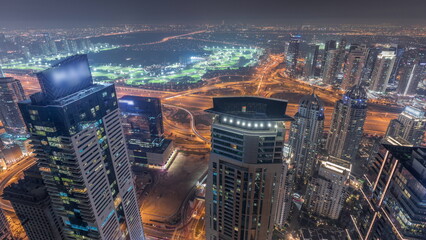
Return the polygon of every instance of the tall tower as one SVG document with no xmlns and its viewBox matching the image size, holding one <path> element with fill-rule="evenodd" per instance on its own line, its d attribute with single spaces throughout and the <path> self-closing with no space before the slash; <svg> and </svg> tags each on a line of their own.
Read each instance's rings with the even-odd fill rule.
<svg viewBox="0 0 426 240">
<path fill-rule="evenodd" d="M 401 64 L 403 69 L 403 73 L 399 81 L 397 91 L 400 94 L 405 96 L 408 95 L 415 95 L 418 86 L 421 81 L 426 78 L 426 51 L 425 50 L 414 53 L 415 56 L 412 56 L 412 54 L 407 54 L 405 61 Z"/>
<path fill-rule="evenodd" d="M 18 106 L 18 102 L 25 100 L 26 98 L 23 88 L 19 80 L 9 77 L 1 77 L 2 73 L 0 68 L 0 118 L 7 132 L 11 134 L 18 133 L 25 133 L 25 124 L 21 114 Z"/>
<path fill-rule="evenodd" d="M 398 117 L 398 118 L 391 121 L 388 128 L 386 133 L 386 137 L 400 138 L 405 140 L 408 143 L 415 146 L 419 146 L 422 142 L 426 131 L 426 112 L 422 110 L 413 107 L 407 106 L 404 110 Z"/>
<path fill-rule="evenodd" d="M 37 74 L 43 92 L 31 95 L 30 99 L 20 103 L 20 107 L 30 133 L 39 168 L 56 214 L 61 217 L 64 224 L 64 234 L 66 239 L 126 239 L 139 240 L 144 239 L 143 228 L 126 147 L 114 85 L 94 85 L 86 55 L 76 55 L 65 59 L 48 69 Z"/>
<path fill-rule="evenodd" d="M 396 57 L 395 51 L 389 50 L 384 50 L 379 54 L 378 54 L 372 74 L 370 87 L 368 88 L 372 91 L 379 92 L 385 92 L 395 63 Z"/>
<path fill-rule="evenodd" d="M 53 210 L 51 201 L 37 166 L 35 165 L 24 172 L 25 177 L 18 182 L 7 187 L 4 191 L 3 196 L 5 199 L 10 201 L 17 216 L 26 233 L 27 237 L 31 240 L 45 239 L 46 240 L 58 240 L 65 239 L 62 232 L 63 228 L 62 218 L 60 220 Z"/>
<path fill-rule="evenodd" d="M 342 82 L 341 87 L 342 89 L 347 90 L 354 85 L 358 85 L 360 83 L 361 79 L 362 70 L 363 70 L 366 59 L 366 53 L 365 55 L 366 50 L 366 46 L 361 46 L 355 45 L 357 46 L 351 46 L 351 48 L 349 52 L 346 65 Z"/>
<path fill-rule="evenodd" d="M 303 73 L 304 77 L 308 79 L 311 77 L 315 76 L 316 71 L 319 52 L 319 45 L 310 45 L 309 47 L 305 61 L 304 71 Z"/>
<path fill-rule="evenodd" d="M 212 148 L 208 172 L 206 198 L 206 240 L 222 240 L 239 239 L 243 240 L 256 239 L 268 240 L 272 238 L 279 187 L 283 164 L 282 155 L 284 136 L 284 121 L 289 121 L 293 119 L 285 114 L 287 103 L 286 101 L 256 97 L 221 97 L 213 99 L 213 108 L 205 110 L 215 115 L 212 127 Z"/>
<path fill-rule="evenodd" d="M 287 71 L 289 72 L 290 76 L 291 77 L 295 77 L 298 75 L 297 70 L 297 63 L 298 59 L 300 56 L 300 48 L 301 36 L 299 35 L 292 35 L 290 40 L 289 43 L 288 50 L 286 56 L 286 63 Z"/>
<path fill-rule="evenodd" d="M 337 68 L 339 57 L 339 50 L 335 49 L 332 49 L 327 51 L 323 73 L 323 83 L 328 84 L 334 84 L 336 80 L 336 76 Z"/>
<path fill-rule="evenodd" d="M 306 182 L 312 175 L 315 162 L 320 148 L 324 125 L 324 111 L 322 102 L 317 95 L 314 94 L 304 97 L 300 100 L 298 112 L 294 116 L 295 121 L 291 123 L 290 140 L 290 145 L 296 170 L 296 179 Z"/>
<path fill-rule="evenodd" d="M 359 146 L 363 132 L 363 128 L 366 117 L 367 109 L 367 97 L 366 90 L 360 85 L 356 85 L 351 88 L 343 95 L 342 99 L 336 102 L 329 132 L 326 144 L 326 149 L 330 155 L 339 158 L 350 161 L 354 160 L 358 152 Z"/>
<path fill-rule="evenodd" d="M 338 219 L 339 217 L 345 201 L 348 195 L 349 179 L 351 171 L 351 164 L 347 161 L 332 157 L 328 157 L 328 159 L 320 162 L 311 181 L 309 182 L 307 194 L 307 208 L 309 213 L 332 219 Z"/>
<path fill-rule="evenodd" d="M 363 239 L 367 240 L 380 239 L 409 239 L 416 240 L 425 239 L 426 233 L 426 213 L 424 209 L 426 186 L 425 187 L 426 177 L 426 148 L 418 147 L 395 146 L 386 144 L 382 144 L 369 167 L 368 171 L 364 175 L 365 179 L 364 184 L 360 189 L 362 192 L 361 198 L 357 204 L 363 208 L 351 214 L 352 226 L 350 239 Z"/>
</svg>

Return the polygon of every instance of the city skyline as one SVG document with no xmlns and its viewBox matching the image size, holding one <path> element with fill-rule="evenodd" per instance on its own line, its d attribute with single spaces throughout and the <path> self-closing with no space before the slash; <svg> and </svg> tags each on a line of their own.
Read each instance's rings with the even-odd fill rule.
<svg viewBox="0 0 426 240">
<path fill-rule="evenodd" d="M 186 240 L 301 240 L 324 239 L 370 240 L 376 239 L 423 240 L 425 231 L 426 174 L 426 28 L 419 13 L 423 3 L 411 0 L 397 6 L 361 0 L 355 5 L 332 0 L 324 2 L 255 1 L 181 2 L 176 1 L 101 3 L 97 1 L 49 4 L 36 7 L 27 0 L 21 1 L 32 10 L 23 17 L 27 9 L 14 2 L 5 4 L 10 8 L 0 18 L 9 18 L 0 29 L 0 239 L 15 240 L 116 240 L 151 240 L 155 239 Z M 398 21 L 385 23 L 391 17 Z M 29 24 L 22 28 L 20 20 Z M 416 24 L 405 24 L 416 19 Z"/>
</svg>

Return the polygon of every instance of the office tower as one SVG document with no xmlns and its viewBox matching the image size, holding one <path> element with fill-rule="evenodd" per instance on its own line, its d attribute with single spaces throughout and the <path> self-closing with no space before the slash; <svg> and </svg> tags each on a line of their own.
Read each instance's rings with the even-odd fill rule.
<svg viewBox="0 0 426 240">
<path fill-rule="evenodd" d="M 4 214 L 2 209 L 0 209 L 0 240 L 14 240 L 14 239 L 12 235 L 10 227 L 5 215 Z"/>
<path fill-rule="evenodd" d="M 25 133 L 25 124 L 21 114 L 18 106 L 18 102 L 26 99 L 24 91 L 20 81 L 10 77 L 0 77 L 0 120 L 2 121 L 3 125 L 8 133 L 13 134 Z"/>
<path fill-rule="evenodd" d="M 311 214 L 331 219 L 338 219 L 339 217 L 345 201 L 348 196 L 349 178 L 351 171 L 351 164 L 344 160 L 332 157 L 327 158 L 329 159 L 320 162 L 318 168 L 308 186 L 307 197 L 307 211 Z"/>
<path fill-rule="evenodd" d="M 310 45 L 308 48 L 307 57 L 306 55 L 304 70 L 304 74 L 303 74 L 306 79 L 308 79 L 315 76 L 317 68 L 317 64 L 319 52 L 319 45 Z"/>
<path fill-rule="evenodd" d="M 50 33 L 43 33 L 43 39 L 47 46 L 47 49 L 48 47 L 50 53 L 54 55 L 58 53 L 56 42 L 51 38 Z"/>
<path fill-rule="evenodd" d="M 397 91 L 400 94 L 405 96 L 408 95 L 415 95 L 417 88 L 419 84 L 422 80 L 426 79 L 426 50 L 420 51 L 414 50 L 414 52 L 412 55 L 406 56 L 407 59 L 401 64 L 403 73 L 402 74 L 398 84 Z"/>
<path fill-rule="evenodd" d="M 323 83 L 328 84 L 334 84 L 336 81 L 336 76 L 337 68 L 339 57 L 339 50 L 335 49 L 333 49 L 327 51 L 325 63 L 323 73 Z"/>
<path fill-rule="evenodd" d="M 63 38 L 61 42 L 62 44 L 62 51 L 66 54 L 72 53 L 71 52 L 70 45 L 68 41 L 69 40 L 64 39 Z"/>
<path fill-rule="evenodd" d="M 145 165 L 162 167 L 166 165 L 173 152 L 173 141 L 164 138 L 164 131 L 162 115 L 161 101 L 159 98 L 132 96 L 125 96 L 119 99 L 119 107 L 121 111 L 123 126 L 131 162 L 137 166 L 143 166 Z"/>
<path fill-rule="evenodd" d="M 359 204 L 363 207 L 358 211 L 354 212 L 351 218 L 353 224 L 351 234 L 351 239 L 364 239 L 368 240 L 377 239 L 387 239 L 391 240 L 402 239 L 418 240 L 425 239 L 426 233 L 426 214 L 425 210 L 426 176 L 426 148 L 414 147 L 394 146 L 385 144 L 380 147 L 374 160 L 370 165 L 369 169 L 364 176 L 366 180 L 361 188 L 362 198 Z"/>
<path fill-rule="evenodd" d="M 278 191 L 283 164 L 282 155 L 284 136 L 284 121 L 291 121 L 291 117 L 285 115 L 287 101 L 254 97 L 219 97 L 213 99 L 213 108 L 205 110 L 215 115 L 212 127 L 212 143 L 206 189 L 206 239 L 210 240 L 247 239 L 257 239 L 267 240 L 271 239 L 274 225 Z"/>
<path fill-rule="evenodd" d="M 363 46 L 356 45 L 352 45 L 349 51 L 349 52 L 346 64 L 343 78 L 341 86 L 342 89 L 347 90 L 352 86 L 360 84 L 362 71 L 364 68 L 366 53 L 365 55 L 366 49 L 365 45 Z"/>
<path fill-rule="evenodd" d="M 10 201 L 17 216 L 27 235 L 30 240 L 57 240 L 64 239 L 62 228 L 63 228 L 62 221 L 54 212 L 53 210 L 51 201 L 37 166 L 35 165 L 24 172 L 24 178 L 17 183 L 11 185 L 6 188 L 3 193 L 3 198 Z"/>
<path fill-rule="evenodd" d="M 386 137 L 390 137 L 405 140 L 406 143 L 416 146 L 421 145 L 426 131 L 426 112 L 423 110 L 408 106 L 404 110 L 398 117 L 398 119 L 391 120 L 386 133 Z"/>
<path fill-rule="evenodd" d="M 128 239 L 137 240 L 144 239 L 141 219 L 122 128 L 115 90 L 112 84 L 103 85 L 93 84 L 91 73 L 86 55 L 74 55 L 37 74 L 42 92 L 31 95 L 30 99 L 19 103 L 20 108 L 30 133 L 36 156 L 55 213 L 62 218 L 64 225 L 64 235 L 66 239 Z"/>
<path fill-rule="evenodd" d="M 343 95 L 342 99 L 336 102 L 326 144 L 326 148 L 329 154 L 337 158 L 341 158 L 345 160 L 352 161 L 354 160 L 358 152 L 359 146 L 363 132 L 363 128 L 366 117 L 367 109 L 367 97 L 366 90 L 360 85 L 356 85 L 351 88 Z"/>
<path fill-rule="evenodd" d="M 324 111 L 322 102 L 315 93 L 310 95 L 305 96 L 300 100 L 298 112 L 294 116 L 295 121 L 291 123 L 290 140 L 289 145 L 290 145 L 296 170 L 296 179 L 300 182 L 306 182 L 312 175 L 317 156 L 321 146 L 324 124 Z"/>
<path fill-rule="evenodd" d="M 373 71 L 378 54 L 381 52 L 381 48 L 377 47 L 373 47 L 368 49 L 368 53 L 366 59 L 366 60 L 363 71 L 362 72 L 361 82 L 364 83 L 370 82 Z"/>
<path fill-rule="evenodd" d="M 298 75 L 297 71 L 297 65 L 298 59 L 300 56 L 300 48 L 301 36 L 299 35 L 292 35 L 289 44 L 286 56 L 286 64 L 287 70 L 289 73 L 290 77 L 295 77 Z"/>
<path fill-rule="evenodd" d="M 378 54 L 372 74 L 371 81 L 369 88 L 372 91 L 385 93 L 392 71 L 396 58 L 396 56 L 395 51 L 389 50 L 383 50 Z"/>
</svg>

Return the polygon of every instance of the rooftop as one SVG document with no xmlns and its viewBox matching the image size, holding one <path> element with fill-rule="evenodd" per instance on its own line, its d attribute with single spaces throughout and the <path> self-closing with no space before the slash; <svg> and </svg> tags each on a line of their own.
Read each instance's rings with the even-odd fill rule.
<svg viewBox="0 0 426 240">
<path fill-rule="evenodd" d="M 285 114 L 288 102 L 285 100 L 267 98 L 252 96 L 246 96 L 244 97 L 237 96 L 233 97 L 217 97 L 213 98 L 213 108 L 205 110 L 207 112 L 220 115 L 226 115 L 248 120 L 261 120 L 284 121 L 292 121 L 293 118 Z"/>
</svg>

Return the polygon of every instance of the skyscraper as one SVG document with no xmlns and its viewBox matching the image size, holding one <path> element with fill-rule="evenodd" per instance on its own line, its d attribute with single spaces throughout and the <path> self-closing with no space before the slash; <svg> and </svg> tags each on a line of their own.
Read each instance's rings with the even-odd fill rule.
<svg viewBox="0 0 426 240">
<path fill-rule="evenodd" d="M 385 92 L 395 63 L 396 57 L 395 51 L 391 50 L 383 50 L 378 54 L 372 74 L 371 81 L 369 89 L 372 91 L 379 92 Z"/>
<path fill-rule="evenodd" d="M 416 146 L 420 145 L 422 143 L 426 129 L 426 112 L 422 110 L 413 107 L 407 106 L 404 110 L 398 117 L 398 119 L 391 120 L 391 123 L 390 123 L 386 133 L 386 137 L 400 138 L 405 140 L 406 142 Z"/>
<path fill-rule="evenodd" d="M 282 158 L 282 152 L 284 137 L 284 121 L 293 120 L 285 114 L 287 102 L 279 100 L 256 97 L 221 97 L 213 99 L 213 108 L 205 110 L 215 115 L 212 127 L 212 149 L 210 157 L 206 191 L 206 236 L 207 240 L 251 239 L 271 240 L 274 223 L 278 190 L 283 165 Z"/>
<path fill-rule="evenodd" d="M 322 102 L 315 93 L 304 97 L 300 100 L 298 112 L 294 116 L 295 121 L 291 123 L 290 140 L 289 146 L 290 145 L 296 170 L 296 179 L 305 182 L 312 176 L 313 170 L 317 156 L 321 146 L 324 124 L 324 111 Z"/>
<path fill-rule="evenodd" d="M 328 84 L 334 84 L 336 81 L 336 76 L 337 68 L 339 57 L 339 50 L 335 49 L 327 50 L 325 62 L 323 69 L 323 83 Z"/>
<path fill-rule="evenodd" d="M 300 48 L 301 36 L 299 35 L 292 35 L 289 44 L 286 56 L 286 64 L 287 70 L 289 73 L 290 77 L 295 77 L 298 75 L 297 71 L 297 65 L 298 59 L 300 56 Z"/>
<path fill-rule="evenodd" d="M 25 93 L 19 80 L 9 77 L 0 76 L 0 118 L 7 132 L 11 134 L 18 133 L 25 133 L 25 124 L 21 114 L 18 106 L 18 102 L 26 99 Z"/>
<path fill-rule="evenodd" d="M 426 178 L 425 174 L 426 170 L 426 148 L 414 147 L 395 146 L 384 144 L 380 148 L 374 160 L 370 165 L 368 172 L 364 175 L 366 180 L 361 190 L 363 197 L 359 203 L 363 207 L 351 216 L 353 226 L 351 239 L 364 239 L 368 240 L 377 239 L 409 239 L 416 240 L 425 239 L 426 233 L 426 215 L 425 208 Z"/>
<path fill-rule="evenodd" d="M 320 75 L 324 78 L 324 73 L 327 57 L 329 49 L 330 50 L 335 50 L 337 45 L 335 40 L 329 40 L 325 42 L 323 54 L 322 58 Z"/>
<path fill-rule="evenodd" d="M 381 48 L 377 47 L 372 47 L 368 49 L 368 53 L 366 58 L 366 62 L 364 66 L 364 68 L 362 72 L 361 82 L 365 83 L 369 83 L 370 82 L 373 71 L 377 58 L 378 54 L 381 52 Z"/>
<path fill-rule="evenodd" d="M 48 69 L 37 74 L 43 92 L 31 95 L 30 99 L 20 103 L 20 107 L 31 137 L 40 170 L 54 209 L 55 213 L 62 218 L 64 225 L 64 234 L 66 239 L 128 239 L 137 240 L 144 239 L 143 229 L 125 142 L 114 85 L 94 85 L 86 55 L 77 55 L 65 59 Z"/>
<path fill-rule="evenodd" d="M 159 98 L 132 96 L 125 96 L 119 99 L 119 106 L 122 115 L 124 132 L 129 152 L 130 159 L 133 164 L 137 166 L 143 166 L 147 164 L 151 166 L 157 166 L 161 167 L 165 165 L 171 156 L 173 149 L 173 141 L 164 138 L 164 131 L 162 113 L 161 101 Z"/>
<path fill-rule="evenodd" d="M 367 97 L 366 90 L 360 85 L 356 85 L 351 88 L 343 95 L 342 99 L 336 102 L 326 144 L 326 148 L 329 154 L 335 157 L 350 161 L 354 160 L 358 152 L 359 146 L 363 132 L 363 128 L 366 117 L 367 109 Z"/>
<path fill-rule="evenodd" d="M 349 179 L 351 171 L 351 164 L 347 161 L 332 157 L 328 157 L 328 160 L 321 161 L 312 179 L 308 184 L 307 197 L 307 210 L 312 214 L 332 219 L 338 219 L 339 217 L 345 201 L 348 195 Z"/>
<path fill-rule="evenodd" d="M 308 49 L 307 55 L 305 60 L 304 73 L 303 72 L 304 77 L 308 79 L 315 76 L 317 68 L 317 64 L 319 52 L 319 45 L 310 45 Z"/>
<path fill-rule="evenodd" d="M 64 239 L 62 221 L 53 211 L 51 201 L 37 166 L 35 165 L 28 170 L 24 171 L 24 179 L 19 180 L 19 182 L 8 186 L 4 191 L 3 196 L 5 199 L 10 201 L 17 216 L 27 235 L 30 240 L 37 240 L 41 239 L 48 240 L 59 240 Z"/>
<path fill-rule="evenodd" d="M 415 95 L 418 86 L 421 81 L 426 78 L 426 50 L 420 51 L 415 50 L 414 56 L 410 55 L 405 57 L 409 59 L 404 59 L 402 69 L 403 72 L 398 84 L 397 92 L 402 95 L 406 96 L 407 95 Z"/>
<path fill-rule="evenodd" d="M 342 89 L 347 90 L 354 85 L 356 85 L 360 84 L 362 71 L 363 70 L 366 59 L 366 46 L 354 45 L 352 45 L 349 51 L 349 52 L 346 64 L 343 78 L 341 86 Z"/>
</svg>

